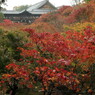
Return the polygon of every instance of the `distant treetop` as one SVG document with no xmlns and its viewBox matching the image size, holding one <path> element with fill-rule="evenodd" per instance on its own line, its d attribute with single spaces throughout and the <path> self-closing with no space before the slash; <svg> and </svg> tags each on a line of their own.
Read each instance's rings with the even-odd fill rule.
<svg viewBox="0 0 95 95">
<path fill-rule="evenodd" d="M 22 5 L 20 6 L 15 6 L 14 5 L 13 10 L 17 11 L 21 11 L 26 9 L 32 5 Z"/>
</svg>

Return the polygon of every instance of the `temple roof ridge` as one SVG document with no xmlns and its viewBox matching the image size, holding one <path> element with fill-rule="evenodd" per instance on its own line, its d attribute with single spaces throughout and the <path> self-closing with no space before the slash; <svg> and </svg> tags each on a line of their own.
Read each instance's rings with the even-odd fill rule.
<svg viewBox="0 0 95 95">
<path fill-rule="evenodd" d="M 50 3 L 50 5 L 54 7 L 55 9 L 56 7 L 51 4 L 49 1 L 50 0 L 44 0 L 42 1 L 37 3 L 28 8 L 27 11 L 32 11 L 36 9 L 38 9 L 48 2 Z"/>
<path fill-rule="evenodd" d="M 10 10 L 2 11 L 3 14 L 17 14 L 26 13 L 39 14 L 43 14 L 54 11 L 57 9 L 53 4 L 48 1 L 50 0 L 45 0 L 41 1 L 33 5 L 32 5 L 28 8 L 21 11 Z"/>
</svg>

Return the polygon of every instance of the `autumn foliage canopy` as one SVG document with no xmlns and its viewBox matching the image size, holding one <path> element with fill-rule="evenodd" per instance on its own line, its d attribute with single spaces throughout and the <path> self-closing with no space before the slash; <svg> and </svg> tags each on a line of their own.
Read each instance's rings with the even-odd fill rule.
<svg viewBox="0 0 95 95">
<path fill-rule="evenodd" d="M 6 42 L 6 37 L 8 41 L 8 43 L 15 43 L 11 45 L 9 44 L 1 44 L 1 50 L 3 50 L 2 54 L 6 53 L 6 56 L 2 56 L 0 60 L 0 62 L 7 57 L 12 61 L 5 62 L 4 66 L 3 67 L 4 70 L 0 71 L 1 75 L 0 76 L 0 85 L 2 90 L 11 95 L 15 95 L 19 88 L 20 89 L 24 89 L 28 88 L 39 92 L 43 92 L 43 95 L 52 95 L 58 91 L 63 93 L 63 95 L 91 95 L 95 93 L 95 27 L 94 23 L 95 17 L 95 8 L 94 3 L 90 3 L 86 4 L 82 4 L 77 6 L 72 7 L 70 6 L 65 6 L 58 10 L 53 13 L 46 14 L 42 16 L 33 23 L 33 24 L 25 26 L 25 28 L 23 24 L 14 23 L 8 20 L 4 20 L 4 22 L 0 24 L 1 29 L 3 29 L 0 35 L 3 35 L 1 41 L 2 41 L 1 43 Z M 18 32 L 16 32 L 16 36 L 10 32 L 5 30 L 11 30 L 11 29 Z M 10 27 L 7 27 L 4 29 L 5 25 Z M 9 51 L 7 55 L 6 51 Z M 3 30 L 5 33 L 2 32 Z M 1 62 L 4 63 L 4 61 Z M 25 34 L 26 36 L 23 35 Z"/>
</svg>

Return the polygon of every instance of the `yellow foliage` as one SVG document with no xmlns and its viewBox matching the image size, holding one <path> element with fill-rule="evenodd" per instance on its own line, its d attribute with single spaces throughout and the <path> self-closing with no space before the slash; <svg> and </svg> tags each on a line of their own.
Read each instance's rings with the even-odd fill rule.
<svg viewBox="0 0 95 95">
<path fill-rule="evenodd" d="M 71 30 L 78 31 L 78 32 L 84 29 L 88 26 L 91 26 L 94 31 L 95 29 L 95 23 L 93 22 L 85 22 L 83 23 L 79 23 L 68 25 L 63 25 L 64 32 L 65 31 Z"/>
</svg>

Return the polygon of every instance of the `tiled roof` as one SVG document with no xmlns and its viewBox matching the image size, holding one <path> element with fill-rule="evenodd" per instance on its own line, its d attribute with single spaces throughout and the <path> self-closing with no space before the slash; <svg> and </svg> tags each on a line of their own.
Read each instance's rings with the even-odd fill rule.
<svg viewBox="0 0 95 95">
<path fill-rule="evenodd" d="M 0 11 L 4 14 L 19 14 L 25 11 L 26 10 L 21 11 L 17 11 L 11 10 L 7 10 L 5 11 Z"/>
<path fill-rule="evenodd" d="M 20 14 L 18 13 L 20 12 L 11 10 L 7 10 L 5 11 L 0 11 L 4 14 Z"/>
<path fill-rule="evenodd" d="M 36 9 L 37 9 L 43 5 L 48 1 L 46 0 L 44 0 L 40 2 L 33 5 L 26 10 L 28 11 L 32 11 Z"/>
<path fill-rule="evenodd" d="M 50 3 L 50 5 L 56 9 L 56 7 L 52 5 L 49 1 L 50 0 L 44 0 L 40 2 L 33 5 L 27 9 L 27 11 L 32 12 L 32 11 L 36 11 L 36 9 L 38 9 L 48 2 Z M 47 9 L 50 11 L 52 9 Z M 43 10 L 43 9 L 42 8 L 42 10 Z M 45 9 L 44 8 L 44 10 L 45 10 Z"/>
<path fill-rule="evenodd" d="M 37 9 L 35 10 L 30 12 L 30 13 L 35 14 L 46 14 L 46 13 L 54 11 L 54 10 L 42 9 Z"/>
<path fill-rule="evenodd" d="M 18 14 L 22 13 L 26 11 L 32 14 L 43 14 L 56 10 L 56 7 L 52 5 L 49 1 L 50 0 L 44 0 L 40 2 L 33 5 L 27 9 L 22 11 L 18 11 L 10 10 L 2 11 L 3 14 Z M 55 8 L 53 9 L 38 9 L 41 7 L 45 4 L 48 3 L 46 2 L 50 3 L 51 6 Z"/>
</svg>

